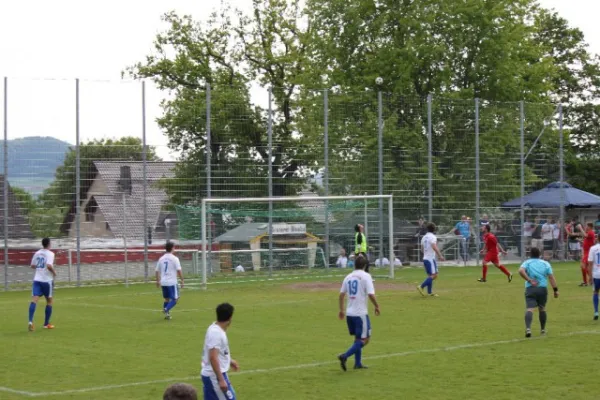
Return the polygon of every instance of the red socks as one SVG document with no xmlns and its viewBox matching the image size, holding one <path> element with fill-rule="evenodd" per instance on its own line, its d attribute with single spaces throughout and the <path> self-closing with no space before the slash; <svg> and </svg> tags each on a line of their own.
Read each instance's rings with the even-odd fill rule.
<svg viewBox="0 0 600 400">
<path fill-rule="evenodd" d="M 507 276 L 510 276 L 510 272 L 502 265 L 501 264 L 498 268 Z"/>
<path fill-rule="evenodd" d="M 487 265 L 484 264 L 483 267 L 483 280 L 486 280 L 487 276 L 488 269 Z"/>
</svg>

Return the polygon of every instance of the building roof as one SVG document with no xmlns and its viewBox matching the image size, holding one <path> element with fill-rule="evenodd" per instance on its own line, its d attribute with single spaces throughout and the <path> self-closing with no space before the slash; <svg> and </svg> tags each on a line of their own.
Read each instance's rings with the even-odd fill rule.
<svg viewBox="0 0 600 400">
<path fill-rule="evenodd" d="M 8 185 L 8 239 L 32 239 L 34 236 L 30 229 L 28 221 L 21 209 L 10 185 Z M 4 196 L 0 190 L 0 238 L 4 239 L 4 229 L 2 228 L 4 223 Z M 4 175 L 0 175 L 0 188 L 3 188 L 4 182 Z"/>
<path fill-rule="evenodd" d="M 230 230 L 215 238 L 213 242 L 220 243 L 248 243 L 251 239 L 268 234 L 268 223 L 260 222 L 262 223 L 245 223 Z M 282 235 L 287 237 L 294 236 L 308 237 L 318 239 L 309 233 L 299 235 Z"/>
<path fill-rule="evenodd" d="M 171 178 L 175 176 L 174 169 L 176 162 L 147 162 L 146 175 L 147 186 L 146 191 L 147 227 L 144 223 L 143 170 L 143 162 L 103 161 L 95 161 L 94 166 L 97 172 L 96 179 L 100 179 L 106 184 L 109 194 L 93 195 L 99 209 L 106 220 L 112 233 L 117 237 L 126 237 L 130 239 L 142 239 L 149 225 L 155 231 L 161 209 L 166 203 L 168 199 L 166 192 L 157 186 L 158 182 L 165 178 Z M 122 194 L 119 190 L 120 170 L 122 166 L 130 166 L 132 188 L 131 195 L 126 195 L 125 208 Z M 64 222 L 70 225 L 74 220 L 74 207 L 70 210 L 71 218 Z M 86 191 L 92 186 L 90 182 Z M 127 216 L 127 222 L 124 217 L 125 212 Z M 82 196 L 82 202 L 87 197 Z"/>
</svg>

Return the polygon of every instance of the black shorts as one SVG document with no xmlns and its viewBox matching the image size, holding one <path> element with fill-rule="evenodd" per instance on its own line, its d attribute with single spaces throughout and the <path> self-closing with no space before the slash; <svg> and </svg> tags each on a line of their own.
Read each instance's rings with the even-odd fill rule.
<svg viewBox="0 0 600 400">
<path fill-rule="evenodd" d="M 551 251 L 553 250 L 554 242 L 553 240 L 544 240 L 543 244 L 544 246 L 544 250 L 547 251 Z"/>
<path fill-rule="evenodd" d="M 525 295 L 526 308 L 531 309 L 529 308 L 545 307 L 547 302 L 548 294 L 547 288 L 543 287 L 530 287 L 526 288 Z"/>
</svg>

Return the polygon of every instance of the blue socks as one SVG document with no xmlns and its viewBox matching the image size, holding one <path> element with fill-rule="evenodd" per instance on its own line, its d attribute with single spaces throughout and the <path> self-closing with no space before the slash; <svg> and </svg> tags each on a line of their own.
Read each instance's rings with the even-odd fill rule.
<svg viewBox="0 0 600 400">
<path fill-rule="evenodd" d="M 36 303 L 31 302 L 29 308 L 29 322 L 33 322 L 33 320 L 36 308 Z"/>
<path fill-rule="evenodd" d="M 165 308 L 165 309 L 167 312 L 169 311 L 176 305 L 177 301 L 176 300 L 172 300 L 168 302 Z"/>
<path fill-rule="evenodd" d="M 52 307 L 51 305 L 47 305 L 45 309 L 45 319 L 44 326 L 48 325 L 49 324 L 52 313 Z"/>
<path fill-rule="evenodd" d="M 361 361 L 362 355 L 362 344 L 361 342 L 361 347 L 356 351 L 355 356 L 355 366 L 362 366 L 362 359 Z"/>
<path fill-rule="evenodd" d="M 599 295 L 596 293 L 593 294 L 593 299 L 594 309 L 595 313 L 598 313 L 599 301 Z"/>
<path fill-rule="evenodd" d="M 362 341 L 361 341 L 356 340 L 353 344 L 344 355 L 345 358 L 349 358 L 350 356 L 355 355 L 355 363 L 356 365 L 360 365 L 361 358 L 362 354 L 362 349 L 363 345 Z"/>
<path fill-rule="evenodd" d="M 163 304 L 163 310 L 165 310 L 166 309 L 169 302 L 167 301 L 166 300 Z"/>
<path fill-rule="evenodd" d="M 431 294 L 432 292 L 433 279 L 430 277 L 429 277 L 421 284 L 421 288 L 423 288 L 427 287 L 428 294 Z"/>
</svg>

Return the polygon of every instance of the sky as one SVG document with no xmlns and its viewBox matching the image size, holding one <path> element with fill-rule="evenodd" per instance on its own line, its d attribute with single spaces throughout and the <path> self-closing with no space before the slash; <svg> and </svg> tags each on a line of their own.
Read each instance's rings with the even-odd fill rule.
<svg viewBox="0 0 600 400">
<path fill-rule="evenodd" d="M 142 136 L 142 92 L 140 81 L 121 80 L 121 71 L 151 53 L 153 38 L 165 28 L 159 17 L 164 13 L 173 9 L 180 14 L 189 14 L 198 20 L 205 20 L 211 11 L 219 7 L 222 0 L 105 0 L 101 2 L 74 0 L 0 0 L 0 77 L 8 77 L 8 111 L 7 130 L 9 139 L 30 136 L 52 136 L 74 144 L 76 136 L 75 78 L 80 78 L 80 141 L 100 138 L 117 138 L 125 136 Z M 600 25 L 596 22 L 600 11 L 600 0 L 539 0 L 544 7 L 554 8 L 573 25 L 583 30 L 591 51 L 600 54 Z M 167 160 L 176 156 L 168 151 L 166 139 L 154 120 L 162 114 L 159 104 L 164 95 L 147 81 L 146 96 L 146 143 L 157 147 L 158 154 Z M 229 0 L 231 4 L 243 10 L 251 10 L 252 0 Z M 267 96 L 260 91 L 252 94 L 256 97 Z"/>
</svg>

